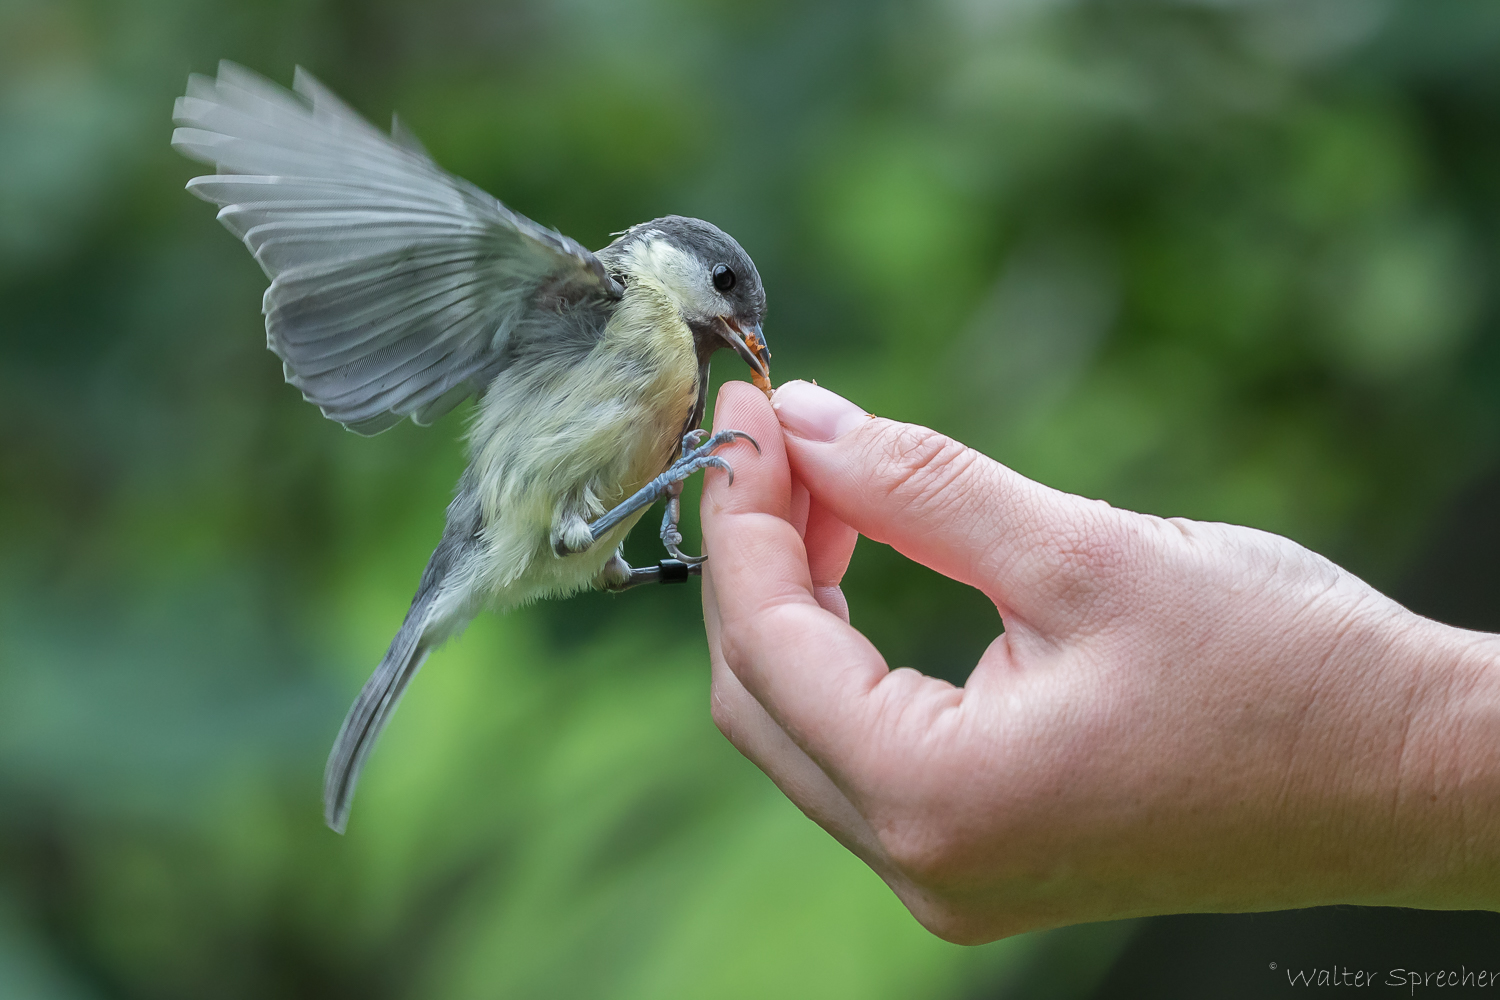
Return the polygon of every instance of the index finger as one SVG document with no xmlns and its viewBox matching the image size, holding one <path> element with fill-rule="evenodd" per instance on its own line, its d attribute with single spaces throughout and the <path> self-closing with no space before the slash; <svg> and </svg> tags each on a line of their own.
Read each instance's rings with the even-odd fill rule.
<svg viewBox="0 0 1500 1000">
<path fill-rule="evenodd" d="M 744 383 L 726 383 L 715 408 L 715 429 L 741 429 L 757 439 L 764 451 L 761 461 L 737 462 L 734 485 L 721 476 L 711 477 L 702 494 L 702 531 L 710 558 L 707 568 L 718 607 L 722 656 L 736 677 L 787 734 L 845 790 L 857 782 L 861 762 L 871 760 L 872 741 L 896 739 L 907 725 L 921 726 L 925 715 L 953 705 L 962 694 L 950 685 L 909 670 L 890 671 L 881 655 L 864 636 L 816 601 L 803 540 L 789 520 L 790 482 L 779 421 L 763 395 Z M 899 708 L 901 727 L 881 726 L 882 717 Z"/>
</svg>

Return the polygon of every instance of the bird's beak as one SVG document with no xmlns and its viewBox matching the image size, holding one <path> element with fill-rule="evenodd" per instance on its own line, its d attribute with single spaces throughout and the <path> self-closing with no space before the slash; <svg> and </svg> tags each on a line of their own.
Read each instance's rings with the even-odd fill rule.
<svg viewBox="0 0 1500 1000">
<path fill-rule="evenodd" d="M 764 379 L 769 379 L 769 366 L 771 355 L 763 337 L 760 325 L 756 324 L 746 329 L 734 317 L 718 317 L 719 334 L 750 367 L 757 375 Z"/>
</svg>

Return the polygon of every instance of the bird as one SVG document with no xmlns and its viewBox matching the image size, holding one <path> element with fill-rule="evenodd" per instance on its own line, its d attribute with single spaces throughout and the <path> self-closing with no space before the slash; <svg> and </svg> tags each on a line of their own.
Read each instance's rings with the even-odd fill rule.
<svg viewBox="0 0 1500 1000">
<path fill-rule="evenodd" d="M 730 348 L 750 367 L 753 382 L 769 393 L 770 353 L 762 331 L 767 299 L 755 263 L 733 238 L 707 221 L 671 215 L 629 227 L 597 252 L 514 211 L 478 187 L 444 171 L 398 117 L 387 135 L 298 66 L 291 91 L 227 60 L 213 77 L 194 74 L 174 106 L 173 148 L 217 171 L 188 181 L 189 192 L 220 207 L 217 218 L 248 247 L 270 280 L 262 302 L 268 348 L 282 361 L 285 379 L 328 418 L 361 435 L 374 435 L 407 419 L 426 426 L 471 396 L 476 399 L 466 432 L 469 461 L 447 508 L 445 526 L 390 647 L 350 708 L 326 762 L 323 818 L 334 831 L 344 833 L 361 769 L 409 684 L 431 652 L 486 608 L 502 610 L 543 598 L 689 579 L 707 557 L 684 554 L 678 523 L 683 481 L 702 469 L 733 470 L 717 450 L 748 434 L 702 431 L 711 354 Z M 655 566 L 631 567 L 620 552 L 624 537 L 650 505 L 666 500 L 660 535 L 668 555 Z"/>
</svg>

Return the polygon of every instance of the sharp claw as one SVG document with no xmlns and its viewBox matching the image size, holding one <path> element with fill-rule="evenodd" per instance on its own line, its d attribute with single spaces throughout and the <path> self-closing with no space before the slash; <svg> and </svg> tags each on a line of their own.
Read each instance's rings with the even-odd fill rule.
<svg viewBox="0 0 1500 1000">
<path fill-rule="evenodd" d="M 705 561 L 707 557 L 706 555 L 694 556 L 683 553 L 677 544 L 667 544 L 666 547 L 670 555 L 679 561 L 689 565 L 698 565 Z M 678 542 L 682 541 L 679 537 Z"/>
<path fill-rule="evenodd" d="M 705 464 L 725 471 L 728 477 L 728 485 L 732 486 L 734 479 L 734 473 L 733 469 L 728 462 L 717 456 L 709 456 L 704 460 Z"/>
<path fill-rule="evenodd" d="M 756 440 L 746 433 L 736 430 L 725 430 L 716 433 L 709 441 L 707 447 L 711 450 L 733 442 L 739 438 L 751 443 L 759 454 L 761 450 Z"/>
<path fill-rule="evenodd" d="M 718 448 L 740 439 L 747 441 L 761 454 L 761 449 L 757 441 L 747 433 L 735 430 L 720 431 L 709 437 L 706 431 L 700 429 L 683 436 L 683 458 L 688 459 L 703 457 Z"/>
</svg>

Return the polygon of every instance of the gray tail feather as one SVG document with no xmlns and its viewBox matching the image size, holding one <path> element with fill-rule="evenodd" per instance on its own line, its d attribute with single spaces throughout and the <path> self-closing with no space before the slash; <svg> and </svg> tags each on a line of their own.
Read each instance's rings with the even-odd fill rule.
<svg viewBox="0 0 1500 1000">
<path fill-rule="evenodd" d="M 340 834 L 345 830 L 355 787 L 366 759 L 406 689 L 436 643 L 424 638 L 432 609 L 447 576 L 477 537 L 481 515 L 471 466 L 460 479 L 454 499 L 448 509 L 444 536 L 427 563 L 409 612 L 379 666 L 365 684 L 344 721 L 326 765 L 324 789 L 324 814 L 327 825 Z"/>
<path fill-rule="evenodd" d="M 367 757 L 390 718 L 407 686 L 425 661 L 432 648 L 421 641 L 431 601 L 430 594 L 421 595 L 411 609 L 380 664 L 364 686 L 347 715 L 336 739 L 325 769 L 324 814 L 327 825 L 340 834 L 345 831 L 356 785 Z"/>
</svg>

